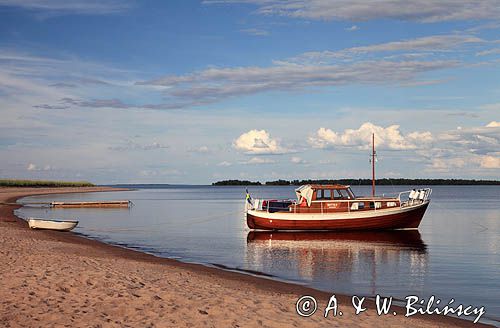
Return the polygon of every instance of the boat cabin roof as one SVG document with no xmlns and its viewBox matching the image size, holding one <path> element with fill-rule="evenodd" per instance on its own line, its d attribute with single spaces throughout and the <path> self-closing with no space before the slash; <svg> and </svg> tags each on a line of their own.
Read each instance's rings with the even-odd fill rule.
<svg viewBox="0 0 500 328">
<path fill-rule="evenodd" d="M 335 184 L 311 184 L 310 187 L 315 190 L 322 189 L 336 189 L 345 190 L 350 188 L 351 187 L 347 185 Z"/>
</svg>

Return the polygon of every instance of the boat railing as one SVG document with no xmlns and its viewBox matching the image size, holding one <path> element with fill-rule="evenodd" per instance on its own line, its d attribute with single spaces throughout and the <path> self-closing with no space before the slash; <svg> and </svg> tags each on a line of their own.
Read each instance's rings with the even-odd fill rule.
<svg viewBox="0 0 500 328">
<path fill-rule="evenodd" d="M 429 199 L 431 194 L 432 194 L 432 189 L 430 188 L 425 188 L 421 189 L 414 189 L 406 191 L 400 192 L 398 196 L 399 204 L 400 202 L 400 207 L 404 207 L 421 204 L 428 200 Z M 404 195 L 408 195 L 405 198 Z"/>
<path fill-rule="evenodd" d="M 247 209 L 270 212 L 286 211 L 290 211 L 290 205 L 296 204 L 296 201 L 291 199 L 280 200 L 274 199 L 253 199 L 253 204 L 249 206 L 247 204 Z"/>
</svg>

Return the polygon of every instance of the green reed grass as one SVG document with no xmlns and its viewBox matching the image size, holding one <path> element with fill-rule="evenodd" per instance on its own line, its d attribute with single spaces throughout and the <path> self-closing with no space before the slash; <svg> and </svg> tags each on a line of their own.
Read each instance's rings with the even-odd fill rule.
<svg viewBox="0 0 500 328">
<path fill-rule="evenodd" d="M 0 179 L 0 186 L 5 187 L 91 187 L 96 185 L 86 181 L 76 181 L 72 182 L 68 181 L 60 181 L 38 180 L 29 180 L 7 179 Z"/>
</svg>

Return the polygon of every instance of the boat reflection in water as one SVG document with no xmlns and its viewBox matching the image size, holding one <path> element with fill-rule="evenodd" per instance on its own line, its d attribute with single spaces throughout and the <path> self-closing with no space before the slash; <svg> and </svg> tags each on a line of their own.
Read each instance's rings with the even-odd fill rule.
<svg viewBox="0 0 500 328">
<path fill-rule="evenodd" d="M 400 230 L 387 232 L 318 232 L 250 231 L 247 237 L 247 262 L 260 271 L 289 279 L 303 281 L 314 288 L 341 293 L 368 296 L 379 294 L 404 297 L 412 292 L 417 293 L 423 292 L 428 260 L 426 246 L 417 230 Z"/>
</svg>

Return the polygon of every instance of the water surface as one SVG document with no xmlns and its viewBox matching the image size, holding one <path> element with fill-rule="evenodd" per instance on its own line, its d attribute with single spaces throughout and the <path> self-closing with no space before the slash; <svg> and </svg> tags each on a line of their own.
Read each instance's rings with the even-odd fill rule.
<svg viewBox="0 0 500 328">
<path fill-rule="evenodd" d="M 51 209 L 24 207 L 17 211 L 22 217 L 31 216 L 50 218 L 76 218 L 81 221 L 75 231 L 92 238 L 137 249 L 160 256 L 211 265 L 216 264 L 244 271 L 257 271 L 277 278 L 299 283 L 330 292 L 370 296 L 378 294 L 402 299 L 409 294 L 427 298 L 434 295 L 447 303 L 452 297 L 456 300 L 454 304 L 485 306 L 487 319 L 500 321 L 500 186 L 434 186 L 431 204 L 418 231 L 368 232 L 361 233 L 251 232 L 246 226 L 243 214 L 244 187 L 169 186 L 164 188 L 144 189 L 122 192 L 52 195 L 23 198 L 21 202 L 38 201 L 78 201 L 131 199 L 135 205 L 129 209 Z M 253 197 L 294 198 L 293 187 L 275 187 L 250 187 Z M 379 186 L 377 193 L 391 194 L 410 188 L 398 186 Z M 370 194 L 370 186 L 352 187 L 356 194 Z"/>
</svg>

